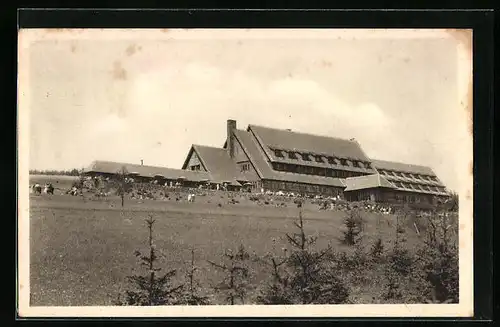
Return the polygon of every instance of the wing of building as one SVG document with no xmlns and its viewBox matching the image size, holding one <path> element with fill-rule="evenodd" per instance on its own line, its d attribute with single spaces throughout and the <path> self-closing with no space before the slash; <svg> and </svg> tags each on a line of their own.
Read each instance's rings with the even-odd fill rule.
<svg viewBox="0 0 500 327">
<path fill-rule="evenodd" d="M 449 194 L 434 172 L 428 167 L 371 159 L 366 155 L 357 141 L 308 134 L 287 130 L 251 125 L 245 130 L 238 129 L 235 120 L 227 120 L 227 140 L 222 148 L 193 145 L 181 169 L 207 172 L 216 180 L 235 180 L 241 184 L 249 184 L 256 189 L 305 193 L 319 193 L 332 196 L 340 195 L 349 200 L 371 200 L 385 202 L 432 202 L 435 197 L 445 197 Z"/>
<path fill-rule="evenodd" d="M 243 187 L 261 191 L 266 190 L 291 192 L 305 194 L 321 194 L 331 196 L 339 196 L 352 201 L 369 200 L 383 202 L 431 203 L 440 198 L 448 197 L 449 193 L 433 171 L 428 167 L 371 159 L 366 155 L 357 141 L 309 134 L 286 130 L 254 125 L 249 125 L 246 130 L 238 129 L 236 121 L 227 120 L 227 139 L 221 148 L 198 145 L 192 145 L 181 169 L 176 169 L 102 161 L 96 161 L 85 171 L 89 174 L 115 174 L 124 166 L 128 173 L 144 180 L 159 179 L 171 182 L 181 180 L 187 185 L 197 185 L 207 183 L 213 186 L 219 184 L 235 189 Z"/>
</svg>

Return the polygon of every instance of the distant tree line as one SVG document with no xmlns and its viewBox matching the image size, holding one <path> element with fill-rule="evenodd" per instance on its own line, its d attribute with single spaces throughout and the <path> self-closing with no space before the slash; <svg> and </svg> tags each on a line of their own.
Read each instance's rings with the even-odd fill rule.
<svg viewBox="0 0 500 327">
<path fill-rule="evenodd" d="M 39 170 L 35 169 L 29 171 L 29 174 L 34 175 L 55 175 L 74 176 L 79 176 L 81 172 L 81 171 L 75 168 L 76 169 L 66 170 Z"/>
</svg>

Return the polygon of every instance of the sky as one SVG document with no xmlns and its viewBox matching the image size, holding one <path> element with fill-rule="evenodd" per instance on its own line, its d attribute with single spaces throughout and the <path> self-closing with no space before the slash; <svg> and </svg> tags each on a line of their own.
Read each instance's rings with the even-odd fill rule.
<svg viewBox="0 0 500 327">
<path fill-rule="evenodd" d="M 472 151 L 468 117 L 464 105 L 463 78 L 458 68 L 463 67 L 457 38 L 445 33 L 428 36 L 407 32 L 403 36 L 380 32 L 376 37 L 367 32 L 350 34 L 339 31 L 258 31 L 254 30 L 212 31 L 182 30 L 122 31 L 65 31 L 55 32 L 39 31 L 19 36 L 27 45 L 20 48 L 20 68 L 24 73 L 19 85 L 20 95 L 30 99 L 19 109 L 29 111 L 29 169 L 69 169 L 86 167 L 94 160 L 106 160 L 153 165 L 181 168 L 192 143 L 222 148 L 226 135 L 226 119 L 235 119 L 241 130 L 252 124 L 357 140 L 369 157 L 430 166 L 449 188 L 458 189 L 462 173 L 468 169 Z"/>
</svg>

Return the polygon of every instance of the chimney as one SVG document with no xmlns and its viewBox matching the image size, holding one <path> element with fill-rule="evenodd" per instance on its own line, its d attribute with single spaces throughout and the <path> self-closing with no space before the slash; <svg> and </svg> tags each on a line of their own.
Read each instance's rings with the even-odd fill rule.
<svg viewBox="0 0 500 327">
<path fill-rule="evenodd" d="M 141 166 L 143 166 L 143 160 L 141 158 Z"/>
<path fill-rule="evenodd" d="M 237 128 L 236 121 L 234 120 L 227 120 L 227 149 L 230 157 L 233 158 L 234 156 L 234 136 L 233 131 Z"/>
</svg>

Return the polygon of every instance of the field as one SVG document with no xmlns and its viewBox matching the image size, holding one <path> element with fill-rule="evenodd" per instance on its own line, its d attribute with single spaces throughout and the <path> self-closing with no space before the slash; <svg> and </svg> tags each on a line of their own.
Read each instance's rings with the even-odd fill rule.
<svg viewBox="0 0 500 327">
<path fill-rule="evenodd" d="M 260 206 L 250 203 L 229 204 L 223 192 L 215 196 L 198 198 L 194 204 L 184 201 L 126 200 L 125 207 L 121 209 L 119 197 L 111 197 L 104 200 L 91 200 L 57 193 L 53 196 L 41 195 L 30 195 L 30 272 L 31 304 L 37 306 L 55 306 L 111 305 L 118 295 L 123 293 L 127 286 L 126 276 L 133 274 L 139 267 L 133 251 L 147 249 L 148 232 L 144 220 L 150 214 L 156 219 L 154 234 L 156 248 L 162 251 L 160 262 L 165 269 L 178 269 L 178 282 L 183 282 L 192 247 L 199 267 L 198 276 L 202 285 L 215 285 L 221 277 L 206 260 L 218 261 L 222 252 L 227 248 L 235 249 L 241 244 L 245 245 L 251 254 L 262 255 L 268 252 L 279 253 L 285 245 L 284 234 L 294 232 L 293 220 L 297 219 L 300 209 L 292 205 L 282 208 L 270 206 Z M 301 209 L 306 223 L 306 232 L 319 236 L 317 247 L 323 247 L 330 244 L 337 249 L 347 250 L 339 240 L 342 234 L 344 212 L 330 210 L 321 212 L 317 206 L 309 205 Z M 395 235 L 395 216 L 365 213 L 364 242 L 369 245 L 379 236 L 389 242 Z M 373 294 L 380 290 L 360 286 L 351 289 L 351 297 L 358 302 L 373 303 Z M 253 281 L 256 285 L 269 274 L 263 267 L 255 265 Z M 406 235 L 410 247 L 421 242 L 415 231 L 408 227 Z M 69 179 L 60 182 L 70 185 Z"/>
</svg>

